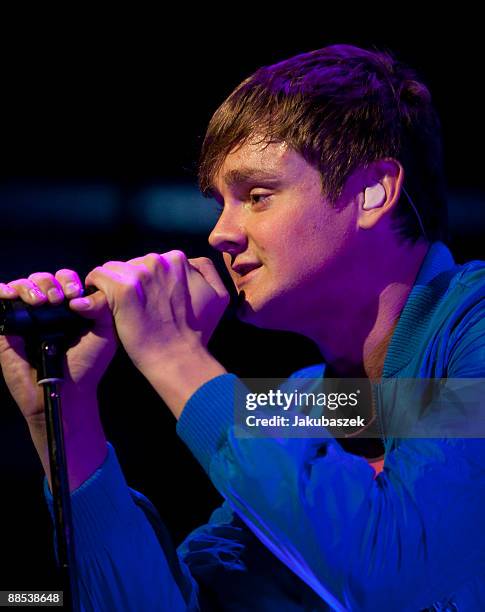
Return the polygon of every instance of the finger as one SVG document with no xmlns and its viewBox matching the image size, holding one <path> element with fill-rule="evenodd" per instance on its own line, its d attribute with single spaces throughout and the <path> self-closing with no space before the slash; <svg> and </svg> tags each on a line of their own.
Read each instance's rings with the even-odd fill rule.
<svg viewBox="0 0 485 612">
<path fill-rule="evenodd" d="M 73 310 L 80 313 L 87 318 L 94 319 L 98 319 L 104 316 L 109 310 L 106 295 L 101 291 L 99 290 L 85 297 L 72 298 L 69 302 L 69 307 Z"/>
<path fill-rule="evenodd" d="M 187 260 L 187 256 L 183 251 L 176 249 L 169 251 L 161 254 L 158 256 L 171 263 L 178 264 L 184 264 Z"/>
<path fill-rule="evenodd" d="M 172 271 L 178 281 L 186 285 L 187 283 L 187 275 L 189 271 L 188 261 L 185 253 L 179 250 L 174 250 L 164 253 L 159 256 L 165 263 L 168 269 Z"/>
<path fill-rule="evenodd" d="M 54 275 L 44 272 L 38 272 L 30 275 L 28 279 L 35 283 L 47 297 L 50 303 L 58 303 L 64 300 L 64 294 L 61 285 Z"/>
<path fill-rule="evenodd" d="M 186 282 L 186 274 L 185 263 L 187 258 L 183 252 L 177 250 L 173 250 L 163 254 L 151 253 L 144 256 L 131 259 L 124 265 L 134 266 L 136 269 L 136 275 L 142 282 L 147 283 L 153 281 L 156 277 L 159 281 L 166 282 L 171 274 L 174 276 L 176 281 L 182 283 Z"/>
<path fill-rule="evenodd" d="M 165 269 L 167 267 L 167 263 L 160 254 L 154 253 L 152 252 L 140 257 L 133 258 L 128 260 L 127 264 L 138 266 L 144 266 L 151 270 L 157 267 L 157 266 L 161 266 Z"/>
<path fill-rule="evenodd" d="M 57 271 L 55 275 L 55 279 L 59 282 L 62 289 L 63 293 L 66 297 L 71 298 L 80 297 L 83 292 L 83 287 L 80 279 L 78 275 L 75 271 L 68 269 L 62 269 Z"/>
<path fill-rule="evenodd" d="M 139 270 L 137 276 L 144 285 L 147 286 L 154 282 L 160 286 L 172 286 L 171 291 L 173 295 L 177 294 L 177 299 L 174 301 L 181 307 L 182 302 L 180 298 L 188 294 L 187 265 L 187 259 L 185 254 L 179 250 L 173 250 L 162 254 L 150 253 L 141 258 L 135 258 L 129 262 Z"/>
<path fill-rule="evenodd" d="M 116 289 L 125 288 L 129 289 L 132 286 L 137 285 L 138 281 L 150 276 L 145 266 L 134 266 L 126 262 L 110 261 L 97 267 L 86 276 L 85 282 L 87 286 L 94 286 L 99 290 L 103 291 L 108 297 L 108 302 L 110 297 Z"/>
<path fill-rule="evenodd" d="M 17 279 L 9 283 L 8 286 L 16 290 L 20 299 L 27 303 L 34 305 L 45 303 L 47 301 L 47 297 L 33 281 L 24 278 L 22 279 Z"/>
<path fill-rule="evenodd" d="M 124 268 L 122 267 L 126 267 L 127 263 L 122 261 L 113 260 L 111 261 L 105 262 L 102 266 L 98 266 L 98 268 L 102 267 L 104 268 L 118 270 Z"/>
<path fill-rule="evenodd" d="M 114 273 L 110 278 L 119 282 L 124 282 L 128 283 L 131 281 L 136 282 L 137 279 L 145 280 L 149 280 L 150 274 L 146 266 L 141 263 L 142 258 L 136 258 L 141 261 L 135 265 L 130 262 L 114 261 L 110 261 L 96 268 L 97 271 L 104 270 Z M 96 284 L 91 279 L 90 273 L 85 280 L 87 284 L 89 276 L 89 283 Z"/>
<path fill-rule="evenodd" d="M 206 257 L 201 257 L 197 258 L 192 258 L 187 261 L 189 265 L 197 270 L 212 287 L 219 297 L 224 298 L 229 298 L 229 294 L 212 261 Z"/>
<path fill-rule="evenodd" d="M 174 269 L 170 262 L 160 255 L 156 253 L 150 253 L 142 257 L 134 258 L 128 261 L 126 265 L 133 266 L 136 275 L 143 283 L 148 284 L 152 282 L 155 278 L 163 282 L 167 280 L 169 272 L 174 270 Z"/>
<path fill-rule="evenodd" d="M 124 269 L 118 266 L 117 263 L 124 263 L 122 262 L 109 262 L 114 264 L 112 267 L 117 269 L 108 269 L 107 265 L 99 266 L 95 268 L 86 276 L 85 281 L 86 286 L 95 286 L 99 291 L 85 298 L 87 300 L 86 304 L 91 302 L 91 298 L 95 297 L 98 292 L 102 292 L 105 296 L 110 309 L 112 310 L 114 305 L 114 294 L 117 288 L 130 284 L 126 276 L 122 273 Z"/>
<path fill-rule="evenodd" d="M 15 299 L 19 297 L 17 291 L 14 287 L 10 287 L 8 284 L 4 283 L 0 283 L 0 298 L 3 299 Z"/>
</svg>

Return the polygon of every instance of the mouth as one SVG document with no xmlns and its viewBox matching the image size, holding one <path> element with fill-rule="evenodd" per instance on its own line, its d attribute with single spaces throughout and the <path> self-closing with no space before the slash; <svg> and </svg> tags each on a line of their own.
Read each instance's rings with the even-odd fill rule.
<svg viewBox="0 0 485 612">
<path fill-rule="evenodd" d="M 262 263 L 257 265 L 246 268 L 248 269 L 241 269 L 238 273 L 238 278 L 234 281 L 238 289 L 245 284 L 255 276 L 258 272 L 258 270 L 262 267 Z"/>
</svg>

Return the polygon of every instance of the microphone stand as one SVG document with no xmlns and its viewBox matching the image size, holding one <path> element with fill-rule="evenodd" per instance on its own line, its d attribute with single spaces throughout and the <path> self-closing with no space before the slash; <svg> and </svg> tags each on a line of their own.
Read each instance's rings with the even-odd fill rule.
<svg viewBox="0 0 485 612">
<path fill-rule="evenodd" d="M 47 304 L 35 307 L 26 304 L 21 300 L 4 300 L 0 301 L 0 334 L 24 337 L 28 360 L 37 368 L 37 383 L 43 387 L 45 416 L 46 422 L 56 538 L 56 550 L 61 576 L 64 607 L 73 612 L 80 612 L 81 608 L 76 570 L 70 492 L 63 434 L 63 426 L 61 402 L 61 386 L 64 379 L 64 361 L 69 342 L 91 328 L 94 324 L 70 310 L 66 302 L 56 305 Z M 95 287 L 89 287 L 84 294 L 88 295 L 96 291 Z"/>
<path fill-rule="evenodd" d="M 37 383 L 43 387 L 48 446 L 56 537 L 57 543 L 57 556 L 60 570 L 63 593 L 64 608 L 69 609 L 73 612 L 81 612 L 75 560 L 74 537 L 72 522 L 70 493 L 63 433 L 61 398 L 60 388 L 64 378 L 63 364 L 66 348 L 66 340 L 63 334 L 51 334 L 37 339 L 38 359 L 37 368 L 38 378 Z"/>
</svg>

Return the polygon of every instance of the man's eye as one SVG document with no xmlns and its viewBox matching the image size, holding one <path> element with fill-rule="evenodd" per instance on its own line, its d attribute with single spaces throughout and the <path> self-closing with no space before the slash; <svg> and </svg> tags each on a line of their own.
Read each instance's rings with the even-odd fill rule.
<svg viewBox="0 0 485 612">
<path fill-rule="evenodd" d="M 268 202 L 268 201 L 271 196 L 271 194 L 265 194 L 251 193 L 249 196 L 249 202 L 252 206 L 256 206 L 260 204 L 264 204 Z"/>
</svg>

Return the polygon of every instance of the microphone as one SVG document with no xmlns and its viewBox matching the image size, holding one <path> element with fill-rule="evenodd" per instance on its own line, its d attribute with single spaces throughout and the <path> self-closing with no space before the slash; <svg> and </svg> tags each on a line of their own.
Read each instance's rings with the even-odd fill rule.
<svg viewBox="0 0 485 612">
<path fill-rule="evenodd" d="M 25 338 L 37 338 L 49 335 L 61 334 L 72 337 L 81 335 L 93 327 L 94 321 L 83 317 L 70 309 L 67 301 L 57 304 L 46 303 L 35 306 L 28 304 L 19 299 L 12 300 L 0 299 L 0 335 L 21 336 Z M 97 291 L 97 287 L 91 286 L 85 290 L 84 295 L 89 295 Z"/>
</svg>

